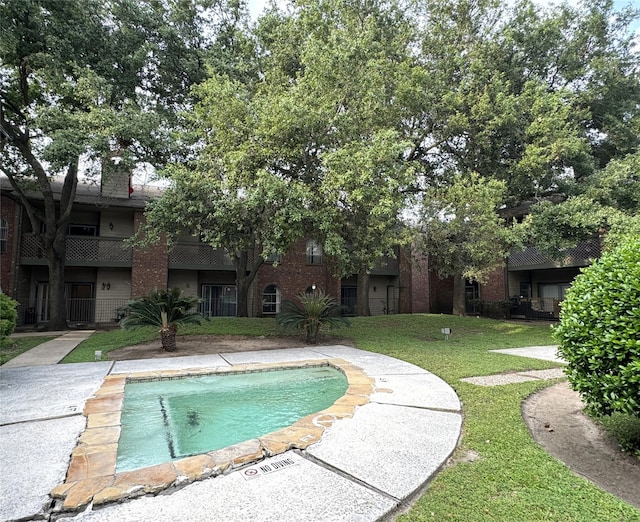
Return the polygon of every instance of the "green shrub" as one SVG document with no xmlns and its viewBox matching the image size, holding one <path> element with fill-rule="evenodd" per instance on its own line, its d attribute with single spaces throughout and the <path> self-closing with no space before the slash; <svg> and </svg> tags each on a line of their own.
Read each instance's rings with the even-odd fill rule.
<svg viewBox="0 0 640 522">
<path fill-rule="evenodd" d="M 291 301 L 283 301 L 282 306 L 282 311 L 276 318 L 277 324 L 288 330 L 298 330 L 306 333 L 306 343 L 315 344 L 319 333 L 322 327 L 335 328 L 344 325 L 349 325 L 348 319 L 340 315 L 342 308 L 332 297 L 327 296 L 322 292 L 303 293 L 298 296 L 301 307 Z"/>
<path fill-rule="evenodd" d="M 159 328 L 163 350 L 172 352 L 177 350 L 176 333 L 179 326 L 189 324 L 198 324 L 204 319 L 202 315 L 192 309 L 196 307 L 200 300 L 194 296 L 184 296 L 179 288 L 163 290 L 154 290 L 148 295 L 129 301 L 123 309 L 127 315 L 120 322 L 120 326 L 124 329 L 132 329 L 149 326 L 155 326 Z"/>
<path fill-rule="evenodd" d="M 16 310 L 18 303 L 7 295 L 0 293 L 0 342 L 3 346 L 6 342 L 6 338 L 15 330 L 17 319 L 17 310 Z"/>
<path fill-rule="evenodd" d="M 579 392 L 590 410 L 599 415 L 608 415 L 617 412 L 640 417 L 640 238 L 628 237 L 619 243 L 618 247 L 605 252 L 602 258 L 583 270 L 568 291 L 561 308 L 560 323 L 554 330 L 554 336 L 559 345 L 559 354 L 568 361 L 567 376 L 573 388 Z"/>
</svg>

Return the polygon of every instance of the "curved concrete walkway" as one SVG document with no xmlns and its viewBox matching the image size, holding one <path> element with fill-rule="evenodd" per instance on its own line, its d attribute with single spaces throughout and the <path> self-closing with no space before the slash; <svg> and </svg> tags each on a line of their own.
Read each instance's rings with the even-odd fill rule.
<svg viewBox="0 0 640 522">
<path fill-rule="evenodd" d="M 253 363 L 289 362 L 314 359 L 341 358 L 361 368 L 375 380 L 375 389 L 368 404 L 358 407 L 352 418 L 339 420 L 326 430 L 319 442 L 302 451 L 293 450 L 250 466 L 232 470 L 224 475 L 196 482 L 162 495 L 141 497 L 128 502 L 87 510 L 77 516 L 78 520 L 103 521 L 227 520 L 280 521 L 374 521 L 388 518 L 401 509 L 434 476 L 454 450 L 460 435 L 462 420 L 460 401 L 454 391 L 440 378 L 414 365 L 389 357 L 344 346 L 326 346 L 308 348 L 249 352 L 135 361 L 105 362 L 8 368 L 0 366 L 0 457 L 3 473 L 0 479 L 0 520 L 56 517 L 48 492 L 64 480 L 71 452 L 85 427 L 84 404 L 98 389 L 106 375 L 137 371 L 238 366 Z"/>
</svg>

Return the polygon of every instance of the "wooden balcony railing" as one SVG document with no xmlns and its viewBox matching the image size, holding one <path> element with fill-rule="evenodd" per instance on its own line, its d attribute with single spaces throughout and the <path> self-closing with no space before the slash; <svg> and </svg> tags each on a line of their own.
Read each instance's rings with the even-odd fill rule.
<svg viewBox="0 0 640 522">
<path fill-rule="evenodd" d="M 567 249 L 559 252 L 557 257 L 553 259 L 541 253 L 533 247 L 528 248 L 523 251 L 514 251 L 509 255 L 507 266 L 509 271 L 556 268 L 565 267 L 579 267 L 589 265 L 593 259 L 599 258 L 601 253 L 600 241 L 597 239 L 580 242 L 575 248 Z"/>
<path fill-rule="evenodd" d="M 196 269 L 202 269 L 207 268 L 215 270 L 234 270 L 233 262 L 224 249 L 215 249 L 206 244 L 196 243 L 177 243 L 169 252 L 169 268 Z"/>
<path fill-rule="evenodd" d="M 132 260 L 132 248 L 123 244 L 124 238 L 87 237 L 81 236 L 68 236 L 66 243 L 66 252 L 65 263 L 71 266 L 75 265 L 102 266 L 131 266 Z M 34 235 L 29 234 L 22 236 L 21 259 L 21 264 L 46 264 L 46 257 Z"/>
</svg>

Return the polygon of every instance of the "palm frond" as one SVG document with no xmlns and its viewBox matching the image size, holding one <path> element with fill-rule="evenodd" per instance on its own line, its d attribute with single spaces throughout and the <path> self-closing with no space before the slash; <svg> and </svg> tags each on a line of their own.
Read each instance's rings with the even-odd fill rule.
<svg viewBox="0 0 640 522">
<path fill-rule="evenodd" d="M 192 309 L 196 307 L 200 300 L 194 296 L 182 296 L 181 290 L 177 288 L 167 290 L 154 290 L 148 295 L 129 301 L 125 307 L 126 317 L 120 322 L 121 328 L 130 329 L 145 326 L 153 326 L 164 327 L 171 325 L 193 324 L 201 322 L 204 318 L 201 314 Z M 163 311 L 166 315 L 166 325 L 163 319 Z"/>
<path fill-rule="evenodd" d="M 288 330 L 297 330 L 306 332 L 306 341 L 314 344 L 322 327 L 326 327 L 330 329 L 350 324 L 348 319 L 341 315 L 342 308 L 335 299 L 320 292 L 302 294 L 298 296 L 301 306 L 291 301 L 284 301 L 281 306 L 281 312 L 276 319 L 278 324 Z"/>
</svg>

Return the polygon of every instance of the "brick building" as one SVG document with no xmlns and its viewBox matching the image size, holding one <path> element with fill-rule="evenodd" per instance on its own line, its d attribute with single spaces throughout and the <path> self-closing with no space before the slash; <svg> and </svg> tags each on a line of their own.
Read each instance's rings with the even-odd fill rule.
<svg viewBox="0 0 640 522">
<path fill-rule="evenodd" d="M 132 247 L 123 242 L 133 235 L 144 218 L 145 203 L 157 189 L 140 187 L 130 190 L 128 178 L 101 184 L 80 181 L 68 231 L 65 275 L 67 318 L 70 326 L 117 322 L 121 316 L 121 308 L 131 298 L 145 294 L 155 288 L 180 288 L 187 294 L 200 296 L 201 310 L 207 316 L 236 316 L 236 290 L 234 264 L 223 249 L 214 249 L 192 237 L 180 237 L 170 250 L 162 243 L 143 248 Z M 48 320 L 48 272 L 46 260 L 36 241 L 31 225 L 7 180 L 3 178 L 0 208 L 0 282 L 2 291 L 19 302 L 19 324 L 37 324 Z M 336 278 L 320 244 L 309 238 L 299 241 L 278 259 L 271 259 L 261 267 L 250 289 L 249 316 L 274 316 L 279 310 L 281 302 L 311 288 L 317 288 L 334 297 L 349 310 L 354 311 L 357 292 L 356 276 Z M 369 304 L 372 315 L 403 313 L 450 313 L 452 308 L 452 284 L 450 280 L 441 280 L 429 268 L 428 259 L 414 255 L 408 250 L 398 250 L 396 259 L 387 259 L 372 271 L 370 279 Z M 487 286 L 468 285 L 468 299 L 507 301 L 507 272 L 500 268 Z M 37 192 L 29 195 L 35 203 L 43 199 Z"/>
<path fill-rule="evenodd" d="M 192 237 L 180 237 L 170 250 L 163 244 L 151 245 L 145 248 L 128 246 L 124 241 L 132 236 L 143 221 L 145 204 L 156 189 L 137 187 L 131 192 L 126 178 L 119 184 L 112 182 L 103 185 L 88 182 L 79 184 L 67 237 L 65 276 L 67 319 L 73 325 L 116 322 L 121 316 L 121 308 L 131 298 L 145 294 L 155 288 L 179 287 L 187 294 L 197 295 L 202 299 L 201 310 L 207 316 L 236 316 L 236 289 L 233 263 L 224 250 L 211 248 Z M 19 201 L 6 179 L 2 179 L 0 209 L 0 282 L 2 291 L 19 302 L 19 324 L 38 324 L 48 321 L 48 274 L 47 263 Z M 355 305 L 356 277 L 335 278 L 331 269 L 331 260 L 323 256 L 322 246 L 310 239 L 302 239 L 278 260 L 271 259 L 262 266 L 251 287 L 249 298 L 249 316 L 268 316 L 277 314 L 281 303 L 312 287 L 321 289 L 352 309 Z M 406 252 L 400 258 L 387 260 L 371 273 L 370 305 L 372 314 L 428 312 L 430 307 L 424 297 L 424 280 Z M 29 196 L 37 204 L 42 198 L 37 192 Z"/>
</svg>

